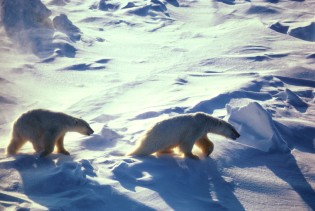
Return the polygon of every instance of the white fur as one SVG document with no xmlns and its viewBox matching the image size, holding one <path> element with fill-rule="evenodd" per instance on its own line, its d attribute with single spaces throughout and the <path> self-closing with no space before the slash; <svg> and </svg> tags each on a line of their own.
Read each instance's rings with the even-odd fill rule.
<svg viewBox="0 0 315 211">
<path fill-rule="evenodd" d="M 202 148 L 208 147 L 212 147 L 212 149 L 202 149 L 207 155 L 211 153 L 213 149 L 213 143 L 207 138 L 206 133 L 213 133 L 218 134 L 233 139 L 239 138 L 239 135 L 232 125 L 220 119 L 216 118 L 204 113 L 199 112 L 197 113 L 181 115 L 167 119 L 157 123 L 153 127 L 146 131 L 144 135 L 140 139 L 138 148 L 129 155 L 133 155 L 142 156 L 169 149 L 178 145 L 180 149 L 187 157 L 198 158 L 191 152 L 195 143 L 199 141 L 198 146 Z M 199 143 L 201 142 L 208 142 L 206 143 Z"/>
<path fill-rule="evenodd" d="M 32 110 L 28 112 L 21 115 L 15 122 L 13 127 L 12 138 L 7 148 L 7 154 L 16 154 L 19 149 L 28 141 L 32 143 L 34 148 L 36 152 L 42 152 L 40 157 L 50 154 L 54 149 L 55 144 L 58 148 L 58 152 L 65 154 L 70 154 L 65 149 L 63 145 L 63 139 L 66 132 L 77 132 L 86 135 L 91 135 L 94 131 L 90 127 L 87 122 L 81 119 L 76 118 L 60 112 L 59 113 L 46 110 L 37 109 L 39 110 Z"/>
</svg>

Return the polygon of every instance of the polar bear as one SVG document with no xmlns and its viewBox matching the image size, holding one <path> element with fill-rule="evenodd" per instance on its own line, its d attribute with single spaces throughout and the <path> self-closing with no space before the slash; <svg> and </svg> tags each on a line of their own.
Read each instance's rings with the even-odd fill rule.
<svg viewBox="0 0 315 211">
<path fill-rule="evenodd" d="M 67 132 L 76 132 L 80 133 L 84 135 L 90 135 L 94 133 L 94 132 L 86 121 L 71 116 L 60 112 L 53 112 L 48 110 L 38 109 L 29 111 L 21 115 L 15 122 L 13 126 L 12 138 L 7 148 L 7 154 L 11 155 L 16 154 L 19 149 L 28 141 L 32 142 L 33 147 L 36 152 L 41 152 L 40 157 L 44 157 L 53 152 L 55 145 L 56 145 L 58 153 L 61 153 L 67 155 L 71 155 L 64 147 L 64 137 Z"/>
<path fill-rule="evenodd" d="M 143 156 L 157 152 L 158 153 L 170 152 L 175 147 L 179 146 L 179 148 L 187 158 L 198 159 L 200 158 L 192 153 L 192 149 L 195 143 L 207 157 L 212 153 L 214 146 L 212 142 L 207 138 L 207 133 L 212 133 L 221 135 L 234 140 L 241 136 L 240 135 L 231 124 L 228 123 L 223 120 L 213 117 L 205 113 L 200 112 L 196 113 L 180 115 L 159 122 L 145 132 L 143 136 L 139 140 L 139 146 L 132 152 L 128 155 Z"/>
</svg>

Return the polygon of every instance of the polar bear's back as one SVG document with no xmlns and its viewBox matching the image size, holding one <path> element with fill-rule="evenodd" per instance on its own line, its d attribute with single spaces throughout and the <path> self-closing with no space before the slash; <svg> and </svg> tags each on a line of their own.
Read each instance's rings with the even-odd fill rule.
<svg viewBox="0 0 315 211">
<path fill-rule="evenodd" d="M 32 110 L 21 115 L 16 121 L 14 125 L 14 131 L 18 131 L 19 135 L 25 138 L 31 138 L 33 139 L 42 135 L 41 133 L 48 130 L 52 128 L 59 129 L 60 125 L 64 125 L 67 121 L 69 119 L 68 115 L 62 113 L 50 112 L 52 111 L 37 109 L 39 110 Z M 64 124 L 59 124 L 62 123 Z"/>
</svg>

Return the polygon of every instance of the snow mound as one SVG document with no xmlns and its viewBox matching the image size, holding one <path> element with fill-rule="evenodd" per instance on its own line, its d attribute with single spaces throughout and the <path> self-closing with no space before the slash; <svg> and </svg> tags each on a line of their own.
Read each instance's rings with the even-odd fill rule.
<svg viewBox="0 0 315 211">
<path fill-rule="evenodd" d="M 1 20 L 4 26 L 6 33 L 13 43 L 17 44 L 19 48 L 25 51 L 30 51 L 41 58 L 46 58 L 52 55 L 61 56 L 74 57 L 76 50 L 72 45 L 72 41 L 80 40 L 80 30 L 72 24 L 72 22 L 68 19 L 66 15 L 61 15 L 54 18 L 53 23 L 49 17 L 50 17 L 52 13 L 40 0 L 26 0 L 22 1 L 18 0 L 2 0 L 0 11 L 1 13 Z M 61 36 L 56 36 L 56 30 L 64 33 L 67 35 Z"/>
<path fill-rule="evenodd" d="M 287 144 L 278 131 L 272 118 L 268 111 L 265 110 L 261 105 L 256 102 L 251 102 L 243 107 L 235 107 L 233 109 L 230 105 L 226 105 L 228 114 L 226 119 L 234 124 L 241 135 L 241 137 L 236 141 L 247 145 L 265 152 L 288 152 L 289 149 Z"/>
<path fill-rule="evenodd" d="M 166 5 L 162 2 L 158 0 L 152 0 L 150 1 L 144 5 L 142 5 L 136 6 L 132 4 L 126 5 L 129 7 L 124 7 L 128 14 L 131 14 L 139 16 L 149 16 L 153 17 L 160 16 L 160 15 L 169 17 L 169 14 L 168 14 Z"/>
<path fill-rule="evenodd" d="M 285 91 L 280 92 L 276 95 L 275 96 L 282 100 L 287 102 L 289 104 L 297 108 L 301 108 L 308 107 L 308 105 L 299 95 L 287 88 L 286 87 Z M 299 94 L 305 95 L 305 97 L 311 97 L 310 91 L 306 91 Z"/>
<path fill-rule="evenodd" d="M 277 32 L 285 34 L 289 34 L 289 35 L 302 40 L 314 42 L 315 40 L 315 22 L 313 22 L 306 26 L 299 27 L 293 28 L 289 26 L 284 25 L 278 22 L 275 23 L 270 25 L 269 28 Z"/>
<path fill-rule="evenodd" d="M 315 42 L 315 22 L 312 22 L 312 23 L 308 25 L 303 27 L 299 27 L 292 29 L 288 32 L 291 36 L 304 40 L 308 41 Z"/>
<path fill-rule="evenodd" d="M 80 40 L 81 36 L 80 31 L 80 29 L 74 25 L 73 24 L 68 18 L 66 15 L 62 14 L 58 16 L 56 16 L 53 20 L 53 24 L 56 30 L 57 29 L 59 31 L 64 33 L 68 35 L 69 36 L 71 40 L 75 41 Z"/>
<path fill-rule="evenodd" d="M 286 89 L 285 92 L 287 100 L 288 103 L 296 107 L 306 107 L 307 105 L 307 103 L 306 103 L 297 95 L 289 89 Z"/>
<path fill-rule="evenodd" d="M 269 28 L 277 32 L 285 34 L 288 32 L 289 26 L 286 26 L 278 22 L 275 23 L 269 26 Z"/>
<path fill-rule="evenodd" d="M 114 11 L 118 9 L 120 5 L 119 3 L 113 2 L 106 0 L 107 1 L 103 0 L 101 0 L 99 1 L 94 3 L 90 8 L 91 9 L 98 9 L 104 11 Z"/>
<path fill-rule="evenodd" d="M 274 14 L 278 13 L 277 10 L 264 6 L 252 6 L 248 9 L 247 13 L 250 14 Z"/>
</svg>

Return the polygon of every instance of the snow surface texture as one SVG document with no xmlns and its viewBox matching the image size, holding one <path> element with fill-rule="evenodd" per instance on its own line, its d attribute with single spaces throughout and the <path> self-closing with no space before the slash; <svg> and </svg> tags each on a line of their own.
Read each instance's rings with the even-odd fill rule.
<svg viewBox="0 0 315 211">
<path fill-rule="evenodd" d="M 243 1 L 227 0 L 152 0 L 148 1 L 96 0 L 0 0 L 0 140 L 0 210 L 245 210 L 315 210 L 315 204 L 315 94 L 314 1 L 272 0 Z M 136 146 L 136 141 L 149 126 L 164 118 L 199 111 L 227 120 L 239 130 L 241 137 L 235 141 L 208 134 L 215 146 L 212 155 L 199 161 L 183 158 L 181 154 L 162 155 L 139 158 L 124 156 Z M 96 132 L 90 138 L 70 133 L 65 137 L 65 146 L 71 153 L 71 157 L 54 153 L 41 160 L 30 145 L 25 145 L 17 156 L 5 156 L 5 148 L 9 141 L 13 122 L 22 113 L 33 108 L 44 108 L 67 113 L 87 120 Z M 196 147 L 193 152 L 202 158 L 202 154 Z"/>
</svg>

